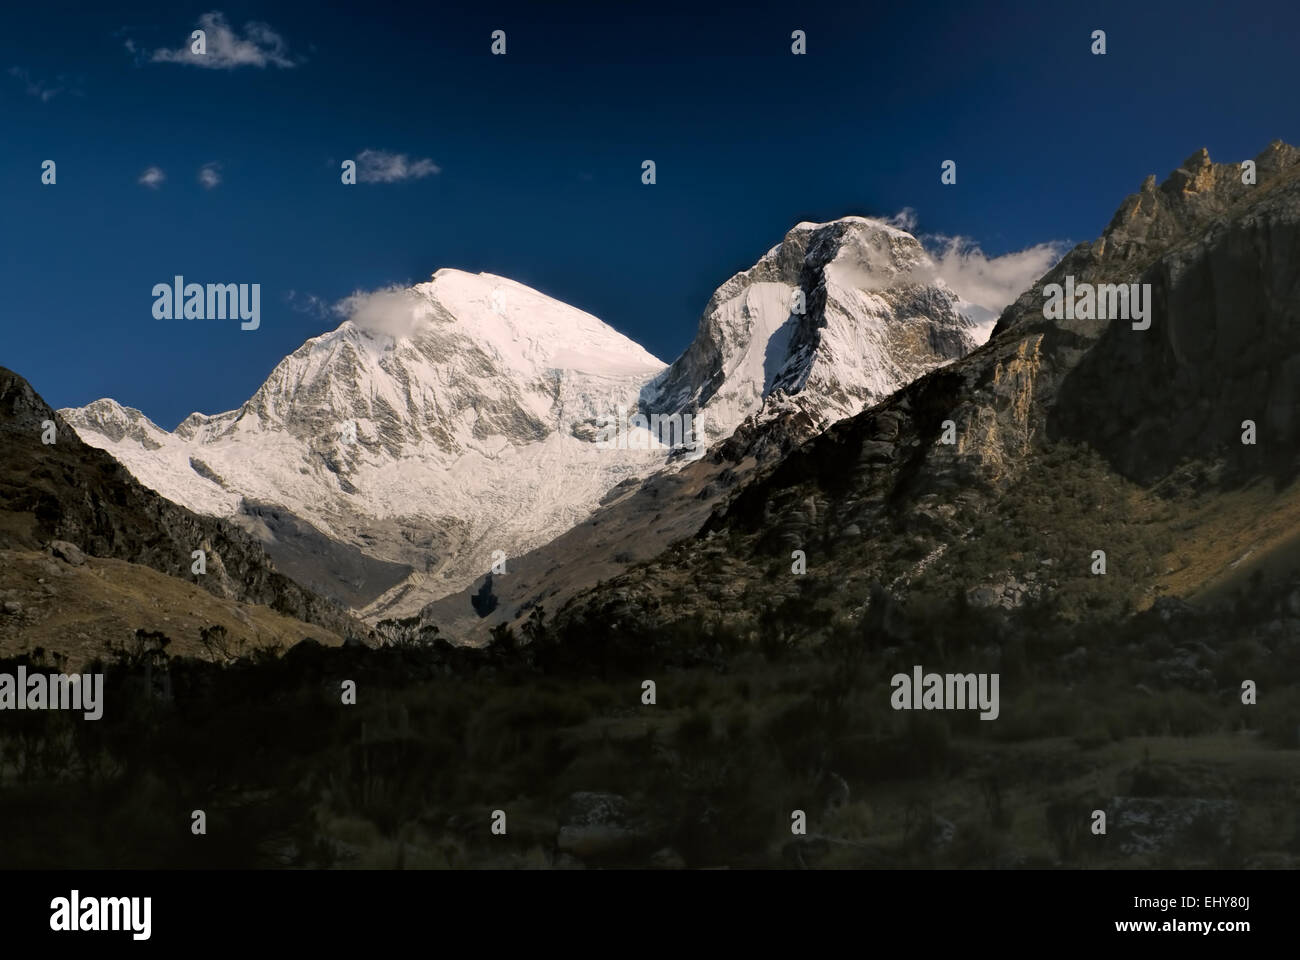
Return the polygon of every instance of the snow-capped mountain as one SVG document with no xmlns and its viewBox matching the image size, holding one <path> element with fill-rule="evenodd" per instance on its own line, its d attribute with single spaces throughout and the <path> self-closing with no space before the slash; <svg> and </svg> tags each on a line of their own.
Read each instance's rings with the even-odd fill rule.
<svg viewBox="0 0 1300 960">
<path fill-rule="evenodd" d="M 797 401 L 823 425 L 852 414 L 975 345 L 957 297 L 932 276 L 933 265 L 913 236 L 879 221 L 850 218 L 825 224 L 799 224 L 752 268 L 724 283 L 709 303 L 693 344 L 670 368 L 595 317 L 500 276 L 441 269 L 426 284 L 355 297 L 347 304 L 348 320 L 287 356 L 243 407 L 216 416 L 194 413 L 169 434 L 139 412 L 107 399 L 60 412 L 86 442 L 109 451 L 142 482 L 196 512 L 233 518 L 259 538 L 286 573 L 318 591 L 344 600 L 371 619 L 410 615 L 432 600 L 467 587 L 500 560 L 537 547 L 586 519 L 615 486 L 679 464 L 682 458 L 642 430 L 639 443 L 599 443 L 601 422 L 623 410 L 648 416 L 694 413 L 707 444 L 724 439 L 748 416 Z M 795 290 L 803 291 L 805 310 L 791 312 Z"/>
<path fill-rule="evenodd" d="M 568 424 L 614 413 L 617 406 L 634 407 L 641 389 L 665 364 L 594 317 L 504 278 L 442 269 L 427 283 L 356 299 L 351 317 L 334 331 L 309 341 L 278 365 L 255 395 L 239 409 L 211 417 L 195 413 L 169 434 L 140 414 L 106 399 L 63 414 L 86 440 L 113 453 L 142 481 L 197 512 L 238 517 L 265 541 L 273 557 L 285 524 L 271 525 L 260 505 L 275 505 L 334 541 L 357 546 L 370 556 L 412 568 L 412 588 L 425 599 L 465 584 L 491 566 L 497 549 L 508 557 L 544 541 L 585 517 L 610 487 L 662 465 L 665 453 L 651 449 L 608 449 L 571 435 Z"/>
<path fill-rule="evenodd" d="M 735 275 L 716 291 L 703 314 L 694 343 L 647 390 L 647 404 L 668 411 L 699 411 L 708 429 L 725 438 L 747 417 L 784 398 L 793 398 L 823 426 L 857 413 L 944 362 L 961 357 L 978 345 L 974 334 L 985 310 L 963 302 L 938 276 L 937 266 L 914 236 L 885 222 L 857 216 L 824 223 L 801 222 L 751 268 Z"/>
</svg>

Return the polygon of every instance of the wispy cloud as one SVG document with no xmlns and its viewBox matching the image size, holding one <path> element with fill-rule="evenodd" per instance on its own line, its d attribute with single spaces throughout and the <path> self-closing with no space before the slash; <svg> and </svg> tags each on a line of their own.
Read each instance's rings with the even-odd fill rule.
<svg viewBox="0 0 1300 960">
<path fill-rule="evenodd" d="M 42 81 L 34 79 L 28 70 L 17 66 L 11 66 L 7 72 L 11 76 L 18 80 L 23 86 L 27 95 L 35 97 L 44 102 L 48 102 L 64 90 L 64 86 L 53 86 Z M 60 76 L 57 80 L 63 80 Z"/>
<path fill-rule="evenodd" d="M 198 172 L 197 178 L 199 183 L 206 189 L 210 190 L 215 188 L 223 181 L 220 172 L 220 164 L 212 162 L 203 165 Z"/>
<path fill-rule="evenodd" d="M 984 308 L 992 313 L 992 319 L 983 324 L 981 332 L 986 339 L 1003 309 L 1013 302 L 1039 278 L 1058 262 L 1068 249 L 1068 244 L 1056 241 L 1040 243 L 1024 249 L 993 257 L 986 255 L 976 241 L 963 237 L 929 236 L 924 239 L 936 264 L 937 274 L 964 300 Z"/>
<path fill-rule="evenodd" d="M 917 215 L 914 209 L 910 207 L 904 207 L 901 211 L 893 216 L 884 218 L 884 222 L 892 226 L 906 231 L 910 233 L 915 231 L 918 223 Z"/>
<path fill-rule="evenodd" d="M 166 178 L 163 170 L 156 166 L 150 166 L 143 171 L 140 175 L 137 182 L 142 185 L 151 189 L 158 189 Z"/>
<path fill-rule="evenodd" d="M 128 26 L 112 31 L 110 35 L 114 38 L 123 38 L 123 46 L 132 56 L 133 62 L 138 66 L 148 59 L 148 51 L 142 49 L 129 34 L 133 31 L 141 28 Z"/>
<path fill-rule="evenodd" d="M 975 337 L 981 344 L 990 336 L 1000 314 L 1039 278 L 1058 262 L 1069 248 L 1068 244 L 1057 241 L 1046 242 L 997 256 L 988 256 L 977 241 L 967 237 L 936 234 L 917 234 L 918 216 L 912 208 L 905 208 L 891 217 L 880 217 L 880 221 L 913 234 L 922 244 L 929 256 L 912 271 L 912 280 L 922 283 L 943 282 L 965 302 L 960 307 L 962 313 L 976 324 Z M 894 282 L 895 278 L 887 272 L 882 274 L 869 266 L 858 269 L 841 281 L 867 289 Z"/>
<path fill-rule="evenodd" d="M 192 51 L 193 40 L 188 39 L 177 49 L 159 48 L 153 51 L 149 59 L 153 62 L 186 64 L 211 69 L 233 70 L 242 67 L 264 67 L 293 68 L 301 61 L 290 58 L 287 44 L 283 37 L 265 23 L 251 21 L 245 24 L 242 35 L 228 24 L 222 11 L 213 11 L 200 15 L 197 28 L 204 31 L 205 51 L 202 55 Z M 128 51 L 135 52 L 135 43 L 128 38 L 126 44 Z"/>
<path fill-rule="evenodd" d="M 356 156 L 358 180 L 367 183 L 391 183 L 421 178 L 441 172 L 441 168 L 429 158 L 410 160 L 406 154 L 397 154 L 379 150 L 365 149 Z"/>
<path fill-rule="evenodd" d="M 301 293 L 292 289 L 285 295 L 285 300 L 289 307 L 296 312 L 309 315 L 323 319 L 332 317 L 339 313 L 335 306 L 317 295 L 309 293 Z"/>
</svg>

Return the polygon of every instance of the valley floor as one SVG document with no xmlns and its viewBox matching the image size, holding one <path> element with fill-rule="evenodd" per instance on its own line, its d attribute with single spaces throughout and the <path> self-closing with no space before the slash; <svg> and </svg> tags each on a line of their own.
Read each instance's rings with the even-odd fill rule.
<svg viewBox="0 0 1300 960">
<path fill-rule="evenodd" d="M 527 644 L 504 636 L 488 650 L 417 644 L 373 650 L 300 643 L 280 657 L 264 653 L 225 662 L 169 655 L 153 638 L 105 659 L 107 710 L 97 723 L 47 711 L 7 716 L 0 748 L 0 822 L 8 824 L 0 860 L 5 867 L 279 867 L 328 868 L 587 867 L 1099 867 L 1202 866 L 1292 867 L 1300 865 L 1300 706 L 1290 645 L 1260 645 L 1244 668 L 1262 678 L 1260 705 L 1246 705 L 1211 682 L 1203 691 L 1133 682 L 1123 668 L 1059 674 L 1051 666 L 1074 637 L 1044 637 L 1019 667 L 1005 663 L 1000 721 L 986 724 L 974 712 L 894 711 L 884 662 L 896 656 L 831 642 L 817 649 L 757 649 L 725 634 L 673 637 L 674 656 L 552 635 L 539 617 Z M 1149 633 L 1153 615 L 1142 615 L 1114 637 Z M 205 812 L 207 835 L 190 833 L 193 811 Z M 792 834 L 793 812 L 804 811 L 806 834 Z M 655 680 L 655 704 L 643 703 L 646 679 Z M 1106 834 L 1092 832 L 1098 809 L 1106 814 Z M 345 703 L 348 680 L 355 684 L 356 705 Z"/>
</svg>

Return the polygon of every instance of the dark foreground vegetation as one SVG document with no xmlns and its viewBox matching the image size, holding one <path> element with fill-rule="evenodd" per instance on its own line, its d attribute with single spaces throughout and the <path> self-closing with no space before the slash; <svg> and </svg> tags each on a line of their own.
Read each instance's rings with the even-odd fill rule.
<svg viewBox="0 0 1300 960">
<path fill-rule="evenodd" d="M 1041 607 L 996 612 L 930 596 L 910 606 L 878 597 L 858 622 L 810 649 L 783 639 L 800 633 L 798 603 L 767 614 L 761 636 L 742 640 L 717 623 L 691 622 L 667 636 L 582 622 L 555 631 L 539 609 L 521 636 L 501 632 L 489 649 L 453 648 L 430 634 L 379 649 L 302 642 L 287 651 L 240 651 L 217 629 L 205 633 L 206 659 L 170 657 L 166 635 L 141 632 L 87 668 L 106 673 L 103 719 L 52 711 L 5 712 L 0 730 L 0 865 L 7 867 L 911 866 L 1296 865 L 1299 861 L 1300 593 L 1283 583 L 1268 591 L 1241 591 L 1208 610 L 1168 601 L 1119 621 L 1061 623 Z M 1000 673 L 1000 717 L 982 722 L 975 711 L 894 711 L 889 677 L 916 664 Z M 59 670 L 59 660 L 38 651 L 0 667 Z M 1258 684 L 1258 705 L 1242 704 L 1241 683 Z M 1107 834 L 1092 833 L 1093 810 L 1107 811 Z M 807 834 L 791 833 L 794 810 L 806 813 Z M 206 816 L 206 835 L 192 832 L 196 809 Z M 493 833 L 494 810 L 505 812 L 505 834 Z M 355 682 L 355 705 L 343 703 L 345 681 Z M 655 704 L 643 703 L 646 680 L 655 681 Z"/>
</svg>

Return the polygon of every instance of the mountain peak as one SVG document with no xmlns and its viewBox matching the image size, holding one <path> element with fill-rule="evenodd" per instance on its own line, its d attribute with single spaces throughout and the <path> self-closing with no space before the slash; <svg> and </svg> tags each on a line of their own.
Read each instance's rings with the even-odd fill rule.
<svg viewBox="0 0 1300 960">
<path fill-rule="evenodd" d="M 1224 215 L 1239 202 L 1251 202 L 1256 195 L 1297 174 L 1300 169 L 1300 150 L 1277 139 L 1255 158 L 1253 182 L 1245 182 L 1244 163 L 1214 163 L 1206 147 L 1195 151 L 1158 186 L 1154 174 L 1147 177 L 1138 193 L 1128 196 L 1119 207 L 1100 239 L 1101 249 L 1107 256 L 1128 260 L 1136 256 L 1153 257 L 1179 239 L 1202 230 L 1213 220 Z"/>
<path fill-rule="evenodd" d="M 215 416 L 192 415 L 170 434 L 111 405 L 67 412 L 85 440 L 109 450 L 147 483 L 191 509 L 221 516 L 238 516 L 278 556 L 302 569 L 322 541 L 343 542 L 383 565 L 383 577 L 348 589 L 348 600 L 362 606 L 393 585 L 384 578 L 397 567 L 416 576 L 382 604 L 420 605 L 479 576 L 499 549 L 514 556 L 585 518 L 611 487 L 665 466 L 667 450 L 603 448 L 575 431 L 576 426 L 635 407 L 642 388 L 666 365 L 594 316 L 508 278 L 444 268 L 417 286 L 354 295 L 346 305 L 347 318 L 337 328 L 307 341 L 281 361 L 240 409 Z"/>
<path fill-rule="evenodd" d="M 958 311 L 958 298 L 938 277 L 933 261 L 912 234 L 882 220 L 850 216 L 822 223 L 799 222 L 752 267 L 731 277 L 710 297 L 693 343 L 647 393 L 644 403 L 670 412 L 703 412 L 712 431 L 725 436 L 776 395 L 806 394 L 817 410 L 807 412 L 822 425 L 853 414 L 925 372 L 973 349 L 972 323 Z"/>
<path fill-rule="evenodd" d="M 657 373 L 666 364 L 595 316 L 516 281 L 488 273 L 474 273 L 444 268 L 435 273 L 432 280 L 415 286 L 412 291 L 419 302 L 413 309 L 436 322 L 450 323 L 495 355 L 496 359 L 516 372 L 534 376 L 539 370 L 567 370 L 594 375 L 621 376 Z"/>
<path fill-rule="evenodd" d="M 166 436 L 166 431 L 162 430 L 138 409 L 127 407 L 110 398 L 101 398 L 81 408 L 60 410 L 60 415 L 77 428 L 87 427 L 116 442 L 129 438 L 147 449 L 155 450 L 160 448 L 159 436 Z"/>
<path fill-rule="evenodd" d="M 87 440 L 110 450 L 142 479 L 187 507 L 247 522 L 277 555 L 302 566 L 323 539 L 346 544 L 390 568 L 401 564 L 411 575 L 394 586 L 383 578 L 349 588 L 348 599 L 375 616 L 407 613 L 478 578 L 500 550 L 513 557 L 584 521 L 612 489 L 673 467 L 681 446 L 595 443 L 599 422 L 637 414 L 705 414 L 690 425 L 691 443 L 723 440 L 751 415 L 768 411 L 811 433 L 855 412 L 975 345 L 955 295 L 934 276 L 933 264 L 914 236 L 884 221 L 848 216 L 828 223 L 801 222 L 753 266 L 725 282 L 711 299 L 691 348 L 671 368 L 593 315 L 507 277 L 443 267 L 421 284 L 352 296 L 338 328 L 307 341 L 278 365 L 241 409 L 214 416 L 191 415 L 170 435 L 141 420 L 130 433 L 102 423 L 130 418 L 114 409 L 71 411 Z"/>
<path fill-rule="evenodd" d="M 854 215 L 846 216 L 823 222 L 802 221 L 794 225 L 787 234 L 799 231 L 833 230 L 837 228 L 845 231 L 855 229 L 865 228 L 870 231 L 915 239 L 909 232 L 885 220 Z"/>
<path fill-rule="evenodd" d="M 1107 549 L 1141 591 L 1125 589 L 1124 604 L 1148 602 L 1175 584 L 1203 583 L 1207 571 L 1234 584 L 1233 611 L 1256 589 L 1256 575 L 1294 570 L 1294 481 L 1300 473 L 1300 299 L 1300 151 L 1275 143 L 1257 158 L 1255 184 L 1240 164 L 1216 164 L 1198 150 L 1157 187 L 1152 176 L 1124 205 L 1100 241 L 1079 245 L 1003 313 L 999 332 L 988 345 L 799 446 L 723 502 L 696 537 L 565 605 L 559 618 L 589 631 L 623 635 L 651 622 L 660 630 L 721 609 L 755 630 L 791 600 L 787 580 L 772 573 L 792 548 L 815 544 L 835 572 L 833 608 L 852 610 L 875 630 L 887 621 L 889 604 L 917 588 L 925 608 L 954 587 L 965 593 L 994 565 L 1023 563 L 1030 582 L 1046 575 L 1096 585 L 1086 559 L 1094 544 Z M 1078 284 L 1146 287 L 1146 325 L 1117 310 L 1064 319 L 1046 316 L 1044 286 L 1068 277 Z M 1013 524 L 1006 551 L 967 549 Z M 1232 544 L 1212 551 L 1213 563 L 1187 559 L 1222 537 Z M 1033 595 L 1017 584 L 1015 606 Z M 721 554 L 727 577 L 715 576 Z"/>
</svg>

